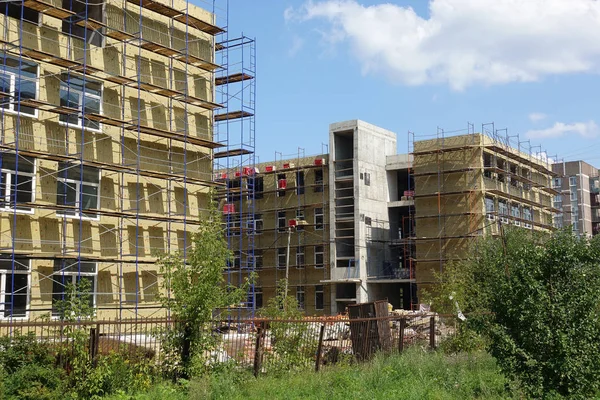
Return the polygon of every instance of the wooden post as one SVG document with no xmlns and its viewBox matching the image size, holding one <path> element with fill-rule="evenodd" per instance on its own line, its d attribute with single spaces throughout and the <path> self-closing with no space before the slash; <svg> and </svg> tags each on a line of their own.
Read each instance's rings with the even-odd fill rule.
<svg viewBox="0 0 600 400">
<path fill-rule="evenodd" d="M 182 378 L 189 379 L 188 373 L 191 361 L 191 344 L 192 330 L 190 325 L 185 322 L 180 322 L 184 324 L 183 329 L 183 338 L 181 354 L 182 365 L 184 366 L 182 373 Z"/>
<path fill-rule="evenodd" d="M 399 335 L 398 348 L 399 353 L 402 353 L 404 348 L 404 339 L 405 333 L 406 319 L 401 317 L 400 321 L 400 325 L 399 329 L 400 329 Z"/>
<path fill-rule="evenodd" d="M 436 347 L 435 340 L 435 316 L 431 316 L 430 319 L 430 347 L 433 351 Z"/>
<path fill-rule="evenodd" d="M 96 327 L 90 328 L 89 347 L 89 355 L 93 365 L 95 366 L 96 359 L 98 351 L 99 341 L 99 329 L 97 324 Z"/>
<path fill-rule="evenodd" d="M 96 331 L 95 346 L 96 344 L 95 353 L 94 366 L 96 365 L 98 353 L 99 353 L 100 339 L 100 325 L 98 322 L 96 325 Z"/>
<path fill-rule="evenodd" d="M 368 359 L 370 355 L 371 335 L 370 337 L 371 329 L 371 323 L 372 321 L 370 319 L 364 322 L 366 324 L 365 328 L 362 333 L 363 333 L 362 338 L 361 336 L 362 341 L 361 345 L 362 349 L 360 356 L 360 360 L 363 361 Z"/>
<path fill-rule="evenodd" d="M 324 336 L 325 326 L 325 324 L 322 324 L 320 328 L 319 340 L 316 358 L 315 368 L 315 372 L 319 371 L 322 355 L 322 348 Z"/>
<path fill-rule="evenodd" d="M 262 321 L 257 328 L 257 332 L 255 344 L 254 365 L 254 376 L 257 377 L 260 372 L 262 360 L 262 338 L 264 334 L 264 326 Z"/>
</svg>

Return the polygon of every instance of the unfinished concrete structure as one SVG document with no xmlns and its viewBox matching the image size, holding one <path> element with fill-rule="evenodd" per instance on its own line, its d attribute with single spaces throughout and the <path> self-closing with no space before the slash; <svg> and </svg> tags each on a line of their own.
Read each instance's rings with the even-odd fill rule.
<svg viewBox="0 0 600 400">
<path fill-rule="evenodd" d="M 380 269 L 375 274 L 369 273 L 369 282 L 373 284 L 381 282 L 387 290 L 383 293 L 374 292 L 375 297 L 386 298 L 396 308 L 411 309 L 417 300 L 415 261 L 415 221 L 414 217 L 415 211 L 414 194 L 415 184 L 412 172 L 413 158 L 411 154 L 398 154 L 400 155 L 387 156 L 386 165 L 388 188 L 388 196 L 387 200 L 390 230 L 388 235 L 384 236 L 380 242 L 381 247 L 389 246 L 389 258 L 378 264 Z"/>
<path fill-rule="evenodd" d="M 558 191 L 554 198 L 554 208 L 561 211 L 556 217 L 556 227 L 561 228 L 570 225 L 575 233 L 582 237 L 590 237 L 600 233 L 600 191 L 599 172 L 597 168 L 583 161 L 569 161 L 552 164 L 552 170 L 559 175 L 553 178 L 553 188 Z"/>
<path fill-rule="evenodd" d="M 396 134 L 358 119 L 331 124 L 329 128 L 329 153 L 312 158 L 298 158 L 262 163 L 257 170 L 243 169 L 226 172 L 223 178 L 229 189 L 223 189 L 223 207 L 230 236 L 239 242 L 233 249 L 249 249 L 254 242 L 255 255 L 238 251 L 229 276 L 243 275 L 255 265 L 259 278 L 256 298 L 248 301 L 258 308 L 275 294 L 276 282 L 285 276 L 289 219 L 305 219 L 308 224 L 302 231 L 291 233 L 290 289 L 304 305 L 308 314 L 343 312 L 349 304 L 386 299 L 396 308 L 411 308 L 418 304 L 417 288 L 424 288 L 435 283 L 434 272 L 443 270 L 445 263 L 464 258 L 471 241 L 485 233 L 498 234 L 500 224 L 509 224 L 527 229 L 551 230 L 557 210 L 552 206 L 552 196 L 558 192 L 551 188 L 551 179 L 554 175 L 546 158 L 535 155 L 531 150 L 520 151 L 510 146 L 510 138 L 484 126 L 480 135 L 471 128 L 449 137 L 441 131 L 431 139 L 415 140 L 415 134 L 408 133 L 409 154 L 396 154 Z M 229 213 L 245 205 L 253 214 L 232 217 Z M 317 296 L 324 301 L 315 310 L 311 303 Z"/>
<path fill-rule="evenodd" d="M 367 274 L 369 262 L 367 251 L 367 226 L 372 225 L 373 220 L 378 221 L 380 231 L 389 231 L 389 223 L 387 213 L 387 203 L 381 200 L 387 196 L 387 178 L 385 172 L 385 156 L 396 154 L 396 137 L 394 133 L 358 120 L 330 124 L 329 134 L 330 146 L 332 150 L 331 159 L 333 166 L 329 172 L 333 186 L 328 198 L 333 207 L 333 211 L 330 215 L 330 227 L 331 243 L 330 262 L 332 266 L 330 279 L 336 289 L 331 294 L 331 301 L 337 311 L 343 311 L 348 304 L 368 302 Z M 381 233 L 370 231 L 377 236 L 370 235 L 372 239 L 377 239 Z"/>
<path fill-rule="evenodd" d="M 308 315 L 343 312 L 348 304 L 387 298 L 397 307 L 410 307 L 410 285 L 414 278 L 409 269 L 408 257 L 403 258 L 405 242 L 398 240 L 402 228 L 397 221 L 390 222 L 390 215 L 399 217 L 407 213 L 412 201 L 403 198 L 409 178 L 407 156 L 396 156 L 396 134 L 362 121 L 353 120 L 330 125 L 329 141 L 330 153 L 307 158 L 300 153 L 295 157 L 260 163 L 254 168 L 234 168 L 218 170 L 219 177 L 227 186 L 219 191 L 228 239 L 235 254 L 234 262 L 225 273 L 229 282 L 237 284 L 252 271 L 257 272 L 258 278 L 254 294 L 250 294 L 246 307 L 249 311 L 261 307 L 276 294 L 277 283 L 285 277 L 285 267 L 288 262 L 287 242 L 289 238 L 289 294 L 294 293 Z M 306 221 L 293 229 L 288 229 L 290 221 Z"/>
<path fill-rule="evenodd" d="M 305 220 L 307 224 L 291 230 L 289 294 L 295 294 L 308 315 L 343 312 L 348 305 L 357 302 L 387 299 L 397 308 L 410 308 L 416 294 L 413 263 L 414 245 L 409 234 L 409 213 L 415 212 L 410 191 L 413 184 L 409 173 L 410 159 L 407 155 L 396 155 L 396 137 L 394 133 L 362 121 L 354 120 L 331 124 L 329 136 L 330 153 L 306 158 L 300 152 L 297 157 L 258 164 L 256 169 L 247 168 L 220 170 L 220 177 L 228 187 L 220 190 L 227 234 L 235 253 L 235 260 L 226 274 L 230 282 L 237 283 L 255 267 L 258 277 L 255 297 L 249 296 L 248 307 L 259 308 L 275 295 L 277 282 L 285 276 L 289 220 Z"/>
<path fill-rule="evenodd" d="M 257 280 L 248 297 L 248 301 L 242 306 L 248 315 L 267 304 L 268 300 L 276 295 L 278 284 L 286 275 L 286 264 L 289 268 L 288 293 L 296 297 L 301 308 L 309 315 L 330 314 L 330 287 L 326 280 L 330 274 L 329 255 L 329 178 L 328 171 L 329 159 L 328 154 L 308 157 L 299 152 L 298 157 L 257 164 L 255 168 L 243 167 L 219 171 L 219 178 L 227 186 L 219 191 L 228 241 L 234 253 L 234 260 L 225 272 L 228 282 L 238 285 L 252 272 L 256 272 Z"/>
<path fill-rule="evenodd" d="M 410 306 L 410 287 L 413 280 L 408 265 L 400 254 L 400 244 L 398 234 L 401 228 L 401 209 L 410 206 L 411 200 L 402 199 L 405 185 L 408 181 L 408 157 L 396 156 L 397 146 L 395 133 L 359 120 L 330 124 L 329 135 L 332 167 L 329 172 L 331 185 L 329 200 L 333 208 L 330 217 L 331 249 L 330 253 L 332 290 L 331 294 L 332 312 L 341 312 L 350 303 L 387 299 L 396 307 Z"/>
<path fill-rule="evenodd" d="M 231 143 L 213 137 L 213 119 L 228 124 L 230 120 L 248 117 L 248 111 L 234 109 L 227 94 L 215 100 L 215 85 L 226 86 L 239 80 L 230 68 L 219 69 L 215 55 L 215 42 L 222 59 L 234 51 L 225 31 L 217 26 L 214 10 L 204 10 L 181 0 L 89 0 L 29 0 L 21 2 L 5 2 L 0 7 L 2 58 L 0 77 L 2 88 L 0 155 L 3 197 L 0 218 L 0 318 L 34 318 L 44 314 L 56 314 L 55 303 L 65 297 L 65 285 L 87 279 L 92 285 L 92 302 L 99 318 L 148 316 L 162 313 L 156 298 L 159 276 L 156 260 L 157 253 L 179 251 L 185 256 L 190 244 L 190 233 L 199 222 L 212 181 L 213 149 L 227 148 L 224 156 L 235 156 Z"/>
<path fill-rule="evenodd" d="M 471 133 L 447 137 L 441 133 L 434 139 L 414 141 L 414 160 L 413 173 L 415 185 L 416 257 L 416 277 L 419 290 L 426 288 L 436 282 L 435 273 L 443 270 L 445 263 L 465 259 L 471 241 L 484 233 L 497 234 L 501 224 L 518 226 L 528 229 L 553 230 L 553 217 L 558 210 L 553 208 L 552 199 L 557 192 L 551 187 L 553 174 L 547 158 L 536 156 L 530 151 L 524 152 L 512 147 L 508 137 L 499 135 L 496 130 L 488 131 L 483 127 L 483 133 Z"/>
</svg>

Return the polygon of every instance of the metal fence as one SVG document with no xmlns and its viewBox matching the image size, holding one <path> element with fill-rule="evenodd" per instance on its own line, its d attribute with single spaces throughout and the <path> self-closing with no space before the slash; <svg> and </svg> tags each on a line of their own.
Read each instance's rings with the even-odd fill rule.
<svg viewBox="0 0 600 400">
<path fill-rule="evenodd" d="M 204 354 L 207 365 L 229 363 L 253 370 L 255 375 L 279 371 L 321 369 L 344 363 L 354 363 L 368 360 L 377 352 L 398 353 L 410 346 L 420 346 L 426 348 L 436 348 L 443 340 L 456 332 L 456 319 L 450 316 L 411 313 L 406 315 L 377 318 L 362 318 L 352 319 L 343 316 L 293 320 L 255 319 L 235 319 L 216 321 L 205 327 L 198 327 L 216 339 L 214 348 Z M 166 352 L 162 351 L 162 338 L 164 333 L 174 328 L 177 322 L 170 319 L 139 319 L 135 320 L 112 320 L 76 322 L 62 322 L 56 321 L 0 323 L 0 337 L 15 337 L 19 335 L 33 335 L 38 341 L 48 343 L 50 349 L 69 344 L 69 330 L 76 329 L 89 335 L 88 350 L 92 358 L 115 352 L 124 352 L 140 354 L 159 363 L 165 360 Z"/>
<path fill-rule="evenodd" d="M 22 321 L 13 321 L 9 323 L 0 323 L 0 337 L 7 337 L 11 338 L 22 336 L 31 335 L 40 342 L 48 344 L 49 350 L 55 352 L 58 357 L 60 350 L 68 349 L 73 342 L 73 336 L 69 333 L 77 331 L 82 335 L 89 335 L 87 342 L 87 348 L 92 359 L 115 352 L 133 354 L 161 362 L 165 358 L 161 348 L 161 333 L 173 328 L 174 320 L 162 319 L 132 319 L 68 322 L 62 321 L 38 321 L 34 322 Z"/>
<path fill-rule="evenodd" d="M 223 329 L 228 331 L 223 336 L 219 361 L 234 361 L 238 364 L 251 367 L 256 375 L 276 370 L 312 369 L 316 371 L 333 365 L 354 363 L 367 360 L 380 352 L 388 354 L 399 353 L 409 346 L 417 346 L 434 349 L 445 339 L 455 334 L 457 321 L 454 317 L 428 314 L 397 317 L 363 318 L 353 319 L 337 317 L 296 320 L 279 320 L 257 319 L 223 323 Z"/>
</svg>

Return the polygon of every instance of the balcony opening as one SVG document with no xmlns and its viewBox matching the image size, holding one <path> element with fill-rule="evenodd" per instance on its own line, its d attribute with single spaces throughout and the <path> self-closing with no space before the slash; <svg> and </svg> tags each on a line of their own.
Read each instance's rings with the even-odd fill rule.
<svg viewBox="0 0 600 400">
<path fill-rule="evenodd" d="M 0 4 L 0 13 L 13 18 L 30 22 L 34 24 L 39 24 L 39 12 L 30 8 L 22 6 L 23 2 L 21 1 L 10 1 Z"/>
<path fill-rule="evenodd" d="M 340 283 L 336 284 L 336 298 L 341 299 L 352 299 L 356 298 L 356 284 L 354 283 Z"/>
<path fill-rule="evenodd" d="M 100 22 L 104 22 L 104 0 L 89 0 L 85 1 L 73 0 L 62 0 L 62 7 L 75 13 L 73 17 L 63 21 L 62 26 L 62 32 L 69 35 L 82 39 L 88 43 L 99 47 L 103 46 L 104 38 L 101 29 L 93 29 L 84 22 L 87 20 L 94 20 Z"/>
</svg>

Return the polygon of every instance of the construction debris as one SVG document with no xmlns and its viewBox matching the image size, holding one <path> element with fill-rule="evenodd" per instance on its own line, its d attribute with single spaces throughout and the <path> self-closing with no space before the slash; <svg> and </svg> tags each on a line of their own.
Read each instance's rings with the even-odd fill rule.
<svg viewBox="0 0 600 400">
<path fill-rule="evenodd" d="M 235 360 L 241 364 L 250 365 L 255 362 L 257 339 L 257 335 L 263 328 L 260 349 L 266 358 L 276 358 L 275 351 L 276 342 L 271 325 L 275 322 L 290 325 L 284 328 L 286 337 L 298 336 L 300 340 L 299 346 L 315 347 L 320 341 L 321 347 L 321 356 L 320 361 L 321 365 L 334 364 L 344 356 L 350 356 L 350 359 L 363 360 L 376 351 L 390 351 L 412 345 L 419 345 L 424 347 L 437 346 L 443 339 L 454 334 L 456 319 L 452 318 L 453 323 L 447 323 L 446 319 L 438 314 L 423 310 L 414 310 L 393 309 L 387 304 L 387 316 L 353 320 L 347 315 L 319 317 L 309 317 L 296 321 L 267 321 L 260 319 L 252 319 L 232 324 L 223 324 L 213 331 L 222 337 L 222 345 L 218 352 L 218 358 Z M 385 332 L 385 347 L 380 346 L 383 339 L 373 334 L 376 326 L 378 332 Z M 352 328 L 352 324 L 360 324 L 364 329 Z M 401 320 L 404 320 L 404 332 L 401 336 Z M 402 337 L 403 345 L 398 344 Z M 383 328 L 389 325 L 389 331 Z M 433 331 L 433 341 L 431 336 Z M 358 336 L 353 338 L 353 334 Z"/>
</svg>

